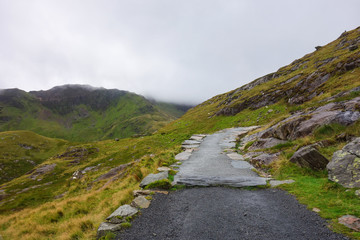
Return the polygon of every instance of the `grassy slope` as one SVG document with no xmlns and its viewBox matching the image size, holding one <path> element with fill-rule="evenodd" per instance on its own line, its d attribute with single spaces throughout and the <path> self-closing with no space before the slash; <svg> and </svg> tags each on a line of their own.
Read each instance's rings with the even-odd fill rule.
<svg viewBox="0 0 360 240">
<path fill-rule="evenodd" d="M 96 148 L 100 150 L 89 155 L 77 165 L 69 165 L 69 160 L 49 157 L 44 163 L 57 163 L 56 175 L 50 174 L 40 182 L 31 182 L 26 175 L 13 180 L 0 188 L 12 196 L 5 200 L 12 200 L 1 205 L 0 231 L 5 239 L 88 239 L 95 236 L 97 226 L 114 210 L 121 204 L 131 201 L 131 191 L 138 187 L 139 181 L 150 172 L 154 172 L 157 166 L 171 164 L 174 160 L 174 155 L 180 151 L 180 143 L 195 133 L 210 133 L 224 128 L 236 126 L 262 125 L 269 126 L 289 115 L 291 111 L 324 104 L 318 101 L 327 97 L 359 85 L 360 69 L 356 69 L 333 77 L 320 87 L 326 92 L 322 95 L 302 105 L 297 106 L 289 105 L 286 98 L 271 106 L 254 109 L 246 109 L 234 116 L 218 116 L 214 114 L 224 107 L 221 103 L 228 99 L 235 90 L 225 94 L 219 95 L 192 109 L 184 116 L 163 128 L 153 135 L 139 138 L 122 139 L 118 142 L 110 140 L 79 145 L 84 148 Z M 289 163 L 288 159 L 296 148 L 322 139 L 333 139 L 338 132 L 347 131 L 359 136 L 360 123 L 348 128 L 339 129 L 335 126 L 331 126 L 332 130 L 319 130 L 312 136 L 304 138 L 268 151 L 283 151 L 280 161 L 273 164 L 271 172 L 278 178 L 292 178 L 296 180 L 296 184 L 286 186 L 287 190 L 295 194 L 300 201 L 308 205 L 310 209 L 315 206 L 321 209 L 320 215 L 326 218 L 333 219 L 345 214 L 354 214 L 359 216 L 358 208 L 360 200 L 354 197 L 353 190 L 346 192 L 344 188 L 328 181 L 326 177 L 326 172 L 315 172 L 304 169 L 300 169 Z M 359 54 L 359 50 L 353 52 L 345 51 L 332 51 L 340 39 L 320 50 L 305 56 L 301 61 L 309 60 L 308 68 L 296 70 L 309 74 L 316 69 L 312 64 L 319 60 L 328 58 L 335 54 L 340 58 L 334 61 L 341 61 L 353 54 Z M 242 93 L 244 97 L 237 98 L 231 105 L 241 101 L 246 97 L 254 96 L 260 92 L 283 86 L 277 84 L 297 74 L 288 70 L 294 66 L 290 65 L 278 70 L 290 72 L 278 78 Z M 134 162 L 126 171 L 124 177 L 111 180 L 93 181 L 100 175 L 107 172 L 111 168 L 129 162 Z M 88 173 L 80 180 L 71 180 L 72 173 L 79 169 L 83 169 L 88 166 L 96 166 L 101 163 L 98 169 Z M 346 233 L 350 236 L 360 239 L 359 234 L 346 230 L 332 220 L 332 228 Z M 321 151 L 328 156 L 345 144 L 336 143 Z M 24 188 L 41 184 L 52 181 L 52 184 L 39 187 L 20 194 L 15 194 Z M 352 31 L 348 37 L 356 37 L 359 33 Z M 53 197 L 63 193 L 64 197 L 57 199 Z M 267 113 L 270 108 L 275 111 Z"/>
<path fill-rule="evenodd" d="M 0 125 L 0 131 L 17 130 L 29 130 L 50 137 L 54 137 L 66 139 L 72 141 L 82 141 L 82 142 L 113 138 L 123 138 L 130 137 L 134 135 L 148 135 L 165 125 L 176 118 L 173 114 L 179 115 L 179 111 L 174 112 L 172 108 L 159 108 L 148 101 L 144 98 L 135 94 L 127 93 L 119 98 L 118 101 L 110 105 L 107 109 L 94 110 L 90 106 L 82 104 L 75 106 L 71 112 L 64 114 L 59 114 L 41 105 L 39 101 L 27 93 L 24 92 L 15 100 L 21 107 L 15 107 L 11 104 L 3 104 L 3 108 L 0 112 L 0 117 L 12 118 L 10 121 L 3 121 Z"/>
</svg>

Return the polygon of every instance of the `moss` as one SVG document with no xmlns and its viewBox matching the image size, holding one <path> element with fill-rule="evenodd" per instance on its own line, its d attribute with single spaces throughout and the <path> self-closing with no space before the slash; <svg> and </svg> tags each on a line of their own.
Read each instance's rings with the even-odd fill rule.
<svg viewBox="0 0 360 240">
<path fill-rule="evenodd" d="M 164 180 L 159 180 L 152 183 L 151 183 L 144 188 L 146 189 L 163 189 L 167 190 L 171 188 L 172 186 L 169 180 L 167 179 L 162 179 Z"/>
</svg>

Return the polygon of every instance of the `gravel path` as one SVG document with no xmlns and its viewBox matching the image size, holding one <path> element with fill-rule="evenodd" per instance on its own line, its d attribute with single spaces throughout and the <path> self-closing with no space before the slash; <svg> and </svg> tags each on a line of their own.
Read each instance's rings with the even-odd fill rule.
<svg viewBox="0 0 360 240">
<path fill-rule="evenodd" d="M 349 239 L 343 236 L 333 233 L 327 227 L 326 221 L 313 212 L 308 210 L 292 196 L 283 191 L 275 189 L 249 190 L 235 188 L 213 187 L 193 188 L 171 192 L 167 195 L 155 195 L 149 208 L 142 210 L 140 215 L 132 222 L 132 227 L 118 234 L 116 239 L 131 240 L 164 239 L 193 240 L 209 240 L 214 239 L 229 240 L 233 239 L 252 240 L 260 239 L 273 240 L 285 239 L 290 240 L 294 239 L 305 240 L 322 240 Z M 228 129 L 206 137 L 200 146 L 199 150 L 193 152 L 190 158 L 184 161 L 175 177 L 175 181 L 179 184 L 184 184 L 190 186 L 253 186 L 266 184 L 266 179 L 260 177 L 252 170 L 252 166 L 235 153 L 230 154 L 226 149 L 234 147 L 236 136 L 250 128 Z"/>
<path fill-rule="evenodd" d="M 345 237 L 332 232 L 326 227 L 326 222 L 315 213 L 307 210 L 305 206 L 298 203 L 294 197 L 283 191 L 274 189 L 252 190 L 237 189 L 214 187 L 195 188 L 176 191 L 166 195 L 155 195 L 150 208 L 142 210 L 142 214 L 133 221 L 132 227 L 119 234 L 116 239 L 130 240 L 163 239 L 195 240 L 226 239 L 235 239 L 254 240 L 258 239 L 275 240 L 283 239 L 320 240 L 349 239 Z"/>
</svg>

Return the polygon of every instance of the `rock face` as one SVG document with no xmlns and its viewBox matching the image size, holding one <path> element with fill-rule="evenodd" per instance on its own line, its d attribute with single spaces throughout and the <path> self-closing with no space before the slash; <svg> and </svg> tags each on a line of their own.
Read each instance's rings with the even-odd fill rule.
<svg viewBox="0 0 360 240">
<path fill-rule="evenodd" d="M 360 187 L 360 138 L 357 138 L 345 146 L 342 150 L 336 151 L 333 156 L 327 167 L 329 174 L 329 180 L 334 181 L 344 186 L 344 187 L 353 188 L 355 187 L 358 188 Z"/>
<path fill-rule="evenodd" d="M 151 183 L 155 182 L 156 181 L 163 180 L 168 178 L 168 173 L 166 170 L 165 172 L 161 172 L 157 174 L 150 174 L 144 178 L 140 184 L 140 187 L 145 187 Z"/>
<path fill-rule="evenodd" d="M 328 124 L 337 123 L 343 125 L 349 125 L 360 119 L 360 114 L 359 110 L 360 102 L 360 97 L 358 97 L 346 102 L 334 103 L 330 103 L 307 113 L 301 112 L 293 114 L 292 116 L 282 121 L 270 128 L 264 131 L 260 134 L 260 138 L 267 138 L 271 137 L 284 140 L 292 140 L 309 135 L 317 128 L 323 125 Z"/>
<path fill-rule="evenodd" d="M 324 169 L 327 165 L 329 161 L 321 154 L 314 148 L 311 146 L 306 146 L 302 148 L 301 148 L 291 157 L 290 161 L 297 164 L 302 167 L 307 167 L 316 170 Z"/>
<path fill-rule="evenodd" d="M 49 164 L 41 166 L 34 170 L 30 177 L 30 178 L 34 180 L 38 179 L 38 177 L 39 177 L 52 171 L 53 171 L 56 166 L 55 162 L 54 164 Z"/>
</svg>

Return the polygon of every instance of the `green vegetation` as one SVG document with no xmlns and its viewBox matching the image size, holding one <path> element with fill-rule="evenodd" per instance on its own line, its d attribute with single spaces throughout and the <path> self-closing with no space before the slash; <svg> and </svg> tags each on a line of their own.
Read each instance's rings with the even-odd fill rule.
<svg viewBox="0 0 360 240">
<path fill-rule="evenodd" d="M 295 195 L 299 202 L 307 205 L 309 210 L 316 208 L 320 209 L 319 215 L 326 219 L 332 219 L 331 223 L 331 227 L 334 231 L 347 234 L 349 236 L 356 239 L 360 239 L 360 233 L 352 231 L 338 224 L 336 219 L 344 215 L 350 214 L 351 215 L 360 216 L 360 211 L 359 207 L 360 203 L 360 199 L 354 194 L 355 189 L 347 189 L 336 183 L 332 182 L 327 179 L 327 172 L 325 171 L 317 172 L 307 169 L 300 168 L 293 164 L 283 159 L 283 163 L 278 169 L 274 169 L 275 176 L 276 176 L 280 179 L 292 179 L 296 182 L 292 184 L 286 184 L 279 186 L 281 188 Z"/>
<path fill-rule="evenodd" d="M 345 38 L 341 38 L 278 70 L 273 79 L 245 90 L 237 89 L 217 96 L 191 109 L 181 118 L 165 125 L 169 121 L 176 118 L 171 115 L 176 113 L 172 107 L 160 105 L 155 106 L 139 96 L 130 93 L 120 94 L 127 101 L 108 101 L 106 97 L 97 96 L 102 100 L 100 106 L 94 101 L 90 104 L 77 104 L 67 110 L 68 101 L 52 112 L 30 94 L 18 90 L 11 93 L 9 98 L 0 97 L 5 106 L 0 109 L 0 130 L 27 129 L 47 136 L 64 138 L 68 141 L 43 137 L 27 131 L 4 132 L 0 134 L 1 162 L 8 169 L 0 187 L 0 233 L 4 239 L 91 239 L 95 237 L 97 228 L 102 221 L 120 205 L 131 202 L 133 198 L 132 191 L 138 189 L 140 181 L 148 174 L 156 171 L 158 166 L 170 166 L 176 162 L 174 156 L 181 151 L 180 143 L 194 134 L 211 133 L 225 128 L 243 126 L 262 125 L 259 131 L 271 126 L 300 110 L 308 112 L 331 101 L 347 100 L 359 94 L 354 92 L 338 97 L 333 97 L 359 86 L 360 68 L 355 68 L 350 71 L 339 70 L 337 66 L 342 65 L 349 59 L 359 58 L 360 50 L 350 51 L 346 48 L 342 49 L 336 46 Z M 333 229 L 347 234 L 360 240 L 359 234 L 343 228 L 336 223 L 336 218 L 344 214 L 360 215 L 358 207 L 360 203 L 353 190 L 349 191 L 327 180 L 326 171 L 315 172 L 308 169 L 302 169 L 289 162 L 290 158 L 299 147 L 326 140 L 326 146 L 318 150 L 328 158 L 337 150 L 341 149 L 346 143 L 339 138 L 340 134 L 360 136 L 360 121 L 350 126 L 344 127 L 334 124 L 319 127 L 312 135 L 285 143 L 266 150 L 270 152 L 282 152 L 280 160 L 275 162 L 267 169 L 278 179 L 294 179 L 296 183 L 282 186 L 310 208 L 316 207 L 321 210 L 320 215 L 331 220 Z M 289 88 L 307 98 L 311 94 L 295 87 L 299 82 L 305 80 L 314 71 L 331 73 L 331 77 L 316 88 L 319 94 L 302 104 L 290 104 L 287 94 L 275 95 L 286 92 Z M 56 164 L 53 170 L 40 175 L 34 179 L 29 178 L 37 167 Z M 163 180 L 148 188 L 182 189 L 184 186 L 171 187 L 169 180 Z M 263 96 L 273 94 L 273 101 L 264 106 L 255 104 L 263 100 Z M 347 39 L 359 38 L 359 30 L 348 32 Z M 74 179 L 73 174 L 77 171 L 84 171 L 83 176 Z M 233 109 L 235 114 L 223 115 L 224 109 Z M 323 60 L 334 59 L 326 64 L 321 65 Z M 244 149 L 245 152 L 254 142 L 250 142 Z M 33 166 L 28 165 L 28 160 L 35 161 Z M 297 75 L 301 75 L 293 81 L 287 81 Z M 135 133 L 146 136 L 133 137 Z M 104 239 L 112 239 L 110 234 Z M 120 137 L 119 141 L 112 140 Z M 104 140 L 91 142 L 100 139 Z"/>
<path fill-rule="evenodd" d="M 165 179 L 163 180 L 159 180 L 152 183 L 151 183 L 144 188 L 147 189 L 163 189 L 167 190 L 171 189 L 172 185 L 171 186 L 171 181 L 169 179 Z"/>
</svg>

